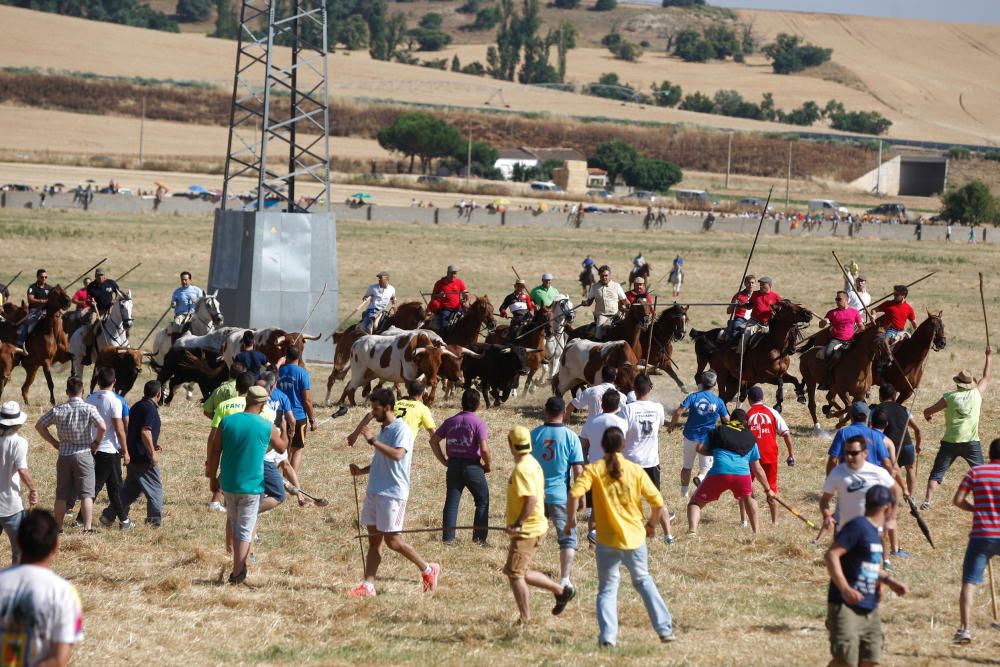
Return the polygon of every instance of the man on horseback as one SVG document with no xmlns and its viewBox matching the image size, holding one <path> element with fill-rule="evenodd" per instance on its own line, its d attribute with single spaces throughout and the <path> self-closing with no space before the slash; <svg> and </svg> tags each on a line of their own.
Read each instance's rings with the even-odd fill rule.
<svg viewBox="0 0 1000 667">
<path fill-rule="evenodd" d="M 447 269 L 447 274 L 436 282 L 432 289 L 431 300 L 428 305 L 428 316 L 435 315 L 439 332 L 443 332 L 448 328 L 449 324 L 456 313 L 464 313 L 464 309 L 468 305 L 469 295 L 466 285 L 458 276 L 458 267 L 450 264 Z"/>
<path fill-rule="evenodd" d="M 27 300 L 29 308 L 29 313 L 19 332 L 19 346 L 24 344 L 31 331 L 37 323 L 45 314 L 48 301 L 52 286 L 47 283 L 48 276 L 47 271 L 43 268 L 36 270 L 36 282 L 31 284 L 27 289 Z"/>
<path fill-rule="evenodd" d="M 180 275 L 180 287 L 176 288 L 171 297 L 171 305 L 174 309 L 175 318 L 167 327 L 167 334 L 179 334 L 183 331 L 184 327 L 191 319 L 195 312 L 197 301 L 204 297 L 203 289 L 192 284 L 192 277 L 190 271 L 182 271 Z"/>
<path fill-rule="evenodd" d="M 395 288 L 389 282 L 390 275 L 388 271 L 379 271 L 377 275 L 378 282 L 369 286 L 363 296 L 363 301 L 368 299 L 368 306 L 364 312 L 362 320 L 362 329 L 367 333 L 374 333 L 374 327 L 373 321 L 379 313 L 385 313 L 387 317 L 394 311 L 397 303 Z"/>
<path fill-rule="evenodd" d="M 91 356 L 91 352 L 96 343 L 97 337 L 97 328 L 107 317 L 120 291 L 116 282 L 106 276 L 104 269 L 99 267 L 95 272 L 95 279 L 87 287 L 88 302 L 92 309 L 86 322 L 87 326 L 84 331 L 83 340 L 88 352 L 85 358 Z"/>
<path fill-rule="evenodd" d="M 681 292 L 683 281 L 683 268 L 684 260 L 680 255 L 676 255 L 673 261 L 672 267 L 667 281 L 672 285 L 672 296 L 675 298 L 679 297 Z"/>
<path fill-rule="evenodd" d="M 733 340 L 741 336 L 750 320 L 752 310 L 749 304 L 750 299 L 754 292 L 756 276 L 749 274 L 744 278 L 744 287 L 733 296 L 726 312 L 732 316 L 727 325 L 724 335 L 726 340 Z"/>
<path fill-rule="evenodd" d="M 653 304 L 652 296 L 647 290 L 645 278 L 640 276 L 633 279 L 633 288 L 626 292 L 626 298 L 629 304 Z"/>
<path fill-rule="evenodd" d="M 594 319 L 595 323 L 594 338 L 602 341 L 604 330 L 612 321 L 622 308 L 627 307 L 628 301 L 624 291 L 619 283 L 610 280 L 611 272 L 609 265 L 602 265 L 598 271 L 599 280 L 590 287 L 585 299 L 581 302 L 581 306 L 589 306 L 594 303 Z"/>
<path fill-rule="evenodd" d="M 501 317 L 506 317 L 509 308 L 511 321 L 507 331 L 507 340 L 513 342 L 520 336 L 526 324 L 530 321 L 535 309 L 531 299 L 527 291 L 525 282 L 519 278 L 514 282 L 514 291 L 507 295 L 500 306 L 499 313 Z"/>
<path fill-rule="evenodd" d="M 633 282 L 636 277 L 641 273 L 643 268 L 647 265 L 647 262 L 641 250 L 638 255 L 632 260 L 633 264 L 629 277 L 629 281 Z"/>
<path fill-rule="evenodd" d="M 752 310 L 750 324 L 768 325 L 774 314 L 773 306 L 780 301 L 782 301 L 782 297 L 772 289 L 772 279 L 767 276 L 762 276 L 759 280 L 759 285 L 758 290 L 752 293 L 748 302 Z"/>
<path fill-rule="evenodd" d="M 544 273 L 541 278 L 541 284 L 537 286 L 530 291 L 530 297 L 535 307 L 542 307 L 551 308 L 555 300 L 559 295 L 559 291 L 551 284 L 554 278 L 551 273 Z"/>
<path fill-rule="evenodd" d="M 907 285 L 896 285 L 893 289 L 893 299 L 879 305 L 874 309 L 885 314 L 882 318 L 886 329 L 886 336 L 890 345 L 905 334 L 906 321 L 910 322 L 915 329 L 916 325 L 914 308 L 907 302 L 908 290 Z"/>
<path fill-rule="evenodd" d="M 853 338 L 857 329 L 864 328 L 860 313 L 855 309 L 848 306 L 848 294 L 844 291 L 838 291 L 836 295 L 836 308 L 829 311 L 819 323 L 820 328 L 829 325 L 830 338 L 825 346 L 822 356 L 825 362 L 824 367 L 824 376 L 819 385 L 820 390 L 828 390 L 832 382 L 834 365 L 840 358 L 834 354 L 839 349 L 848 345 Z"/>
<path fill-rule="evenodd" d="M 589 254 L 582 262 L 583 270 L 580 274 L 579 281 L 581 284 L 583 292 L 585 298 L 589 290 L 597 281 L 597 272 L 595 268 L 595 262 Z"/>
</svg>

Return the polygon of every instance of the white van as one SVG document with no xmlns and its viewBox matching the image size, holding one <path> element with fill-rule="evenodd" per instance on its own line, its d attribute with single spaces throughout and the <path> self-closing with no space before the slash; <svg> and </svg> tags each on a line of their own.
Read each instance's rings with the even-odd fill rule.
<svg viewBox="0 0 1000 667">
<path fill-rule="evenodd" d="M 827 213 L 831 214 L 842 210 L 843 209 L 835 200 L 819 199 L 814 199 L 808 201 L 808 210 L 812 213 Z"/>
<path fill-rule="evenodd" d="M 530 184 L 531 189 L 535 191 L 556 192 L 562 192 L 562 189 L 558 185 L 551 181 L 535 181 Z"/>
</svg>

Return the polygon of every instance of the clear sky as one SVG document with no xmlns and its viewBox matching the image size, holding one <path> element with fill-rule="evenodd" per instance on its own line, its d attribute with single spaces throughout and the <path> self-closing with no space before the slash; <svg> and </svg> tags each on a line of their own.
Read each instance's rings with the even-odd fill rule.
<svg viewBox="0 0 1000 667">
<path fill-rule="evenodd" d="M 708 0 L 712 5 L 736 8 L 770 9 L 815 12 L 825 12 L 899 18 L 922 19 L 970 23 L 1000 24 L 1000 0 L 792 0 Z M 629 2 L 640 2 L 644 4 L 660 4 L 659 0 L 625 0 Z"/>
</svg>

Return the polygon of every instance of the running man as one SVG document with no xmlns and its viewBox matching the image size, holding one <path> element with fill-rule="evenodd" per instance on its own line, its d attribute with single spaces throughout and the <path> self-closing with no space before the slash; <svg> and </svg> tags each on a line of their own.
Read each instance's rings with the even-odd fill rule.
<svg viewBox="0 0 1000 667">
<path fill-rule="evenodd" d="M 704 371 L 701 376 L 700 390 L 687 396 L 676 408 L 668 428 L 668 433 L 672 433 L 684 411 L 688 411 L 688 418 L 683 429 L 683 457 L 680 478 L 680 491 L 683 498 L 688 497 L 692 469 L 699 445 L 707 441 L 708 434 L 713 429 L 720 418 L 728 419 L 729 413 L 724 401 L 712 389 L 716 386 L 717 377 L 714 371 Z M 712 456 L 701 454 L 699 473 L 694 480 L 696 488 L 712 466 Z"/>
<path fill-rule="evenodd" d="M 784 441 L 788 455 L 786 462 L 790 468 L 796 464 L 794 456 L 792 438 L 788 427 L 781 414 L 764 403 L 764 393 L 760 385 L 752 385 L 748 391 L 748 399 L 751 406 L 747 413 L 746 425 L 753 433 L 756 438 L 760 456 L 759 463 L 765 474 L 770 488 L 774 493 L 778 494 L 778 465 L 779 451 L 776 438 L 780 436 Z M 772 522 L 776 524 L 778 513 L 778 503 L 769 496 L 768 501 Z"/>
</svg>

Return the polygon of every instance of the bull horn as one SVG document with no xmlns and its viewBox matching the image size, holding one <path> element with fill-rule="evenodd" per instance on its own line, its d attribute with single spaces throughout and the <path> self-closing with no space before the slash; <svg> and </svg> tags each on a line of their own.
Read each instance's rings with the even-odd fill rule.
<svg viewBox="0 0 1000 667">
<path fill-rule="evenodd" d="M 512 348 L 508 346 L 508 347 L 503 348 L 499 351 L 503 354 L 506 354 L 511 352 L 512 350 Z"/>
<path fill-rule="evenodd" d="M 450 350 L 446 348 L 442 348 L 441 350 L 443 354 L 450 356 L 450 357 L 458 359 L 461 356 L 455 354 Z"/>
<path fill-rule="evenodd" d="M 538 353 L 543 352 L 543 349 L 539 348 L 525 348 L 526 353 Z"/>
<path fill-rule="evenodd" d="M 319 340 L 322 336 L 321 334 L 312 336 L 310 335 L 300 334 L 300 338 L 307 340 L 312 340 L 314 341 Z"/>
<path fill-rule="evenodd" d="M 422 354 L 427 352 L 427 351 L 426 347 L 420 347 L 422 348 L 417 348 L 413 353 L 414 356 L 418 356 Z"/>
<path fill-rule="evenodd" d="M 277 345 L 281 345 L 285 340 L 286 336 L 282 335 L 283 336 L 279 336 L 275 341 L 276 346 Z"/>
<path fill-rule="evenodd" d="M 482 359 L 483 355 L 465 347 L 461 347 L 461 356 L 469 356 L 475 359 Z"/>
</svg>

